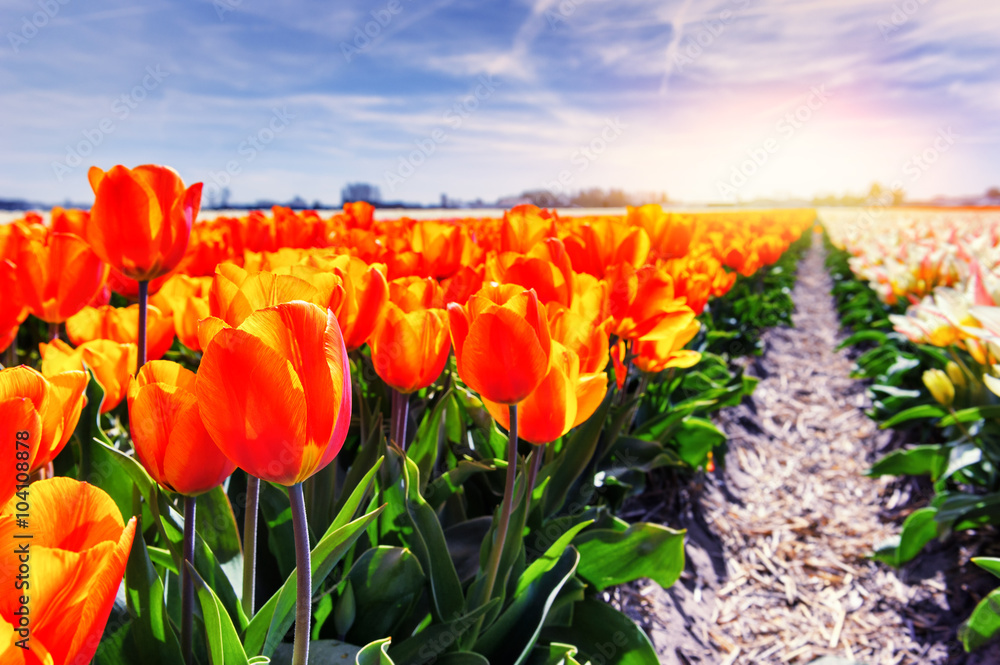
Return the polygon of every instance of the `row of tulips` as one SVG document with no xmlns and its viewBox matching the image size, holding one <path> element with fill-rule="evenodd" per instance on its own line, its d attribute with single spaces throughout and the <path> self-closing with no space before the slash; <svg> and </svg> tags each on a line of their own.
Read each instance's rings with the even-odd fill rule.
<svg viewBox="0 0 1000 665">
<path fill-rule="evenodd" d="M 187 187 L 168 167 L 117 167 L 88 174 L 96 199 L 91 211 L 53 210 L 47 224 L 33 215 L 0 228 L 0 334 L 13 366 L 0 372 L 0 404 L 12 473 L 3 476 L 5 542 L 13 542 L 19 528 L 34 536 L 31 572 L 46 577 L 26 604 L 14 599 L 0 607 L 11 641 L 1 643 L 5 662 L 102 662 L 136 649 L 161 662 L 244 663 L 273 656 L 294 623 L 294 663 L 306 663 L 311 638 L 330 634 L 360 646 L 358 662 L 514 662 L 599 653 L 603 634 L 616 638 L 623 662 L 656 662 L 642 630 L 593 599 L 594 591 L 645 575 L 669 586 L 683 567 L 682 533 L 649 524 L 627 525 L 594 502 L 596 484 L 626 486 L 611 468 L 632 460 L 634 475 L 665 464 L 689 466 L 710 457 L 714 433 L 688 415 L 735 394 L 702 372 L 714 395 L 678 409 L 661 390 L 658 417 L 636 424 L 635 413 L 651 377 L 692 367 L 703 358 L 685 347 L 699 333 L 698 315 L 737 280 L 777 261 L 814 218 L 810 211 L 676 215 L 648 205 L 620 217 L 565 218 L 526 205 L 499 219 L 375 222 L 370 205 L 354 203 L 330 218 L 282 210 L 197 222 L 201 185 Z M 108 640 L 97 641 L 124 571 L 127 611 Z M 256 566 L 258 522 L 265 522 L 274 566 Z M 662 444 L 682 435 L 703 452 L 695 459 L 671 454 Z M 255 584 L 271 581 L 275 593 L 263 605 L 255 602 Z M 31 607 L 30 640 L 18 631 L 20 606 Z M 60 509 L 86 522 L 66 537 Z M 391 394 L 388 440 L 383 436 L 381 400 Z M 66 619 L 46 623 L 57 607 Z M 245 520 L 241 539 L 233 509 Z"/>
<path fill-rule="evenodd" d="M 855 332 L 844 344 L 859 344 L 866 349 L 858 358 L 859 375 L 873 379 L 874 412 L 883 427 L 906 426 L 920 444 L 892 452 L 872 466 L 873 475 L 927 475 L 934 484 L 934 499 L 906 516 L 899 537 L 879 546 L 876 557 L 898 567 L 916 557 L 929 541 L 960 531 L 978 531 L 1000 522 L 1000 326 L 1000 210 L 903 210 L 881 214 L 877 226 L 865 226 L 857 212 L 823 212 L 822 217 L 830 238 L 830 267 L 839 282 L 834 292 L 840 297 L 842 318 Z M 959 635 L 966 649 L 980 648 L 1000 633 L 1000 588 L 980 600 Z M 980 566 L 1000 576 L 1000 559 L 986 556 L 972 559 Z"/>
</svg>

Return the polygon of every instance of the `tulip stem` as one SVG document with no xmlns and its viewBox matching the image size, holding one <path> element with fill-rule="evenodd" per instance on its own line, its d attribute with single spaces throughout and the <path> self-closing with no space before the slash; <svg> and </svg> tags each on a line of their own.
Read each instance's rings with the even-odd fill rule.
<svg viewBox="0 0 1000 665">
<path fill-rule="evenodd" d="M 526 496 L 526 501 L 528 501 L 528 507 L 530 510 L 530 503 L 538 472 L 542 466 L 543 446 L 536 446 L 528 462 L 528 472 Z"/>
<path fill-rule="evenodd" d="M 405 451 L 406 447 L 405 441 L 408 415 L 409 399 L 408 395 L 393 388 L 392 397 L 392 421 L 391 430 L 392 438 L 401 449 Z"/>
<path fill-rule="evenodd" d="M 138 334 L 138 357 L 136 371 L 137 376 L 139 370 L 146 363 L 147 345 L 147 319 L 148 297 L 148 281 L 144 280 L 138 282 L 139 292 L 139 311 Z"/>
<path fill-rule="evenodd" d="M 181 638 L 182 652 L 185 663 L 189 665 L 194 665 L 192 649 L 194 581 L 188 566 L 184 566 L 182 573 L 182 615 Z M 195 525 L 196 513 L 196 496 L 184 496 L 184 523 L 183 552 L 184 560 L 194 566 Z"/>
<path fill-rule="evenodd" d="M 259 490 L 259 478 L 248 475 L 246 493 L 247 497 L 244 517 L 243 562 L 243 584 L 242 607 L 247 618 L 251 618 L 254 613 L 255 587 L 255 570 L 258 512 Z"/>
<path fill-rule="evenodd" d="M 486 573 L 486 581 L 483 594 L 483 605 L 491 600 L 494 587 L 498 576 L 500 564 L 509 526 L 512 509 L 518 457 L 517 450 L 518 442 L 517 405 L 512 403 L 509 407 L 510 419 L 507 467 L 505 489 L 501 507 L 501 515 L 497 527 L 496 534 L 493 546 L 490 550 Z M 482 618 L 480 618 L 473 632 L 473 638 L 477 637 L 482 624 Z"/>
<path fill-rule="evenodd" d="M 310 635 L 312 586 L 311 575 L 311 556 L 302 483 L 296 483 L 288 488 L 292 514 L 296 556 L 297 586 L 296 615 L 292 665 L 307 665 Z"/>
</svg>

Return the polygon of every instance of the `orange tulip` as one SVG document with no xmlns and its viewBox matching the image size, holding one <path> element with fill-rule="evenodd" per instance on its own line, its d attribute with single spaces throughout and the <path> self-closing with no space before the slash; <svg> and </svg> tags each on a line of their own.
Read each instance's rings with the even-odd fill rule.
<svg viewBox="0 0 1000 665">
<path fill-rule="evenodd" d="M 9 665 L 88 663 L 96 652 L 122 579 L 136 529 L 135 517 L 125 524 L 115 503 L 102 489 L 68 478 L 58 477 L 33 483 L 30 488 L 30 540 L 19 540 L 17 536 L 27 533 L 16 526 L 17 497 L 11 498 L 0 513 L 0 540 L 7 544 L 0 552 L 0 569 L 11 578 L 2 580 L 5 591 L 0 596 L 0 662 Z M 16 547 L 30 542 L 30 571 L 26 580 L 15 580 L 13 573 L 23 563 Z M 28 627 L 24 627 L 20 614 L 22 596 L 27 597 Z M 28 582 L 23 587 L 15 587 L 16 582 Z"/>
<path fill-rule="evenodd" d="M 383 266 L 377 264 L 369 265 L 362 260 L 351 256 L 344 255 L 325 262 L 316 262 L 317 266 L 333 270 L 341 279 L 342 287 L 334 291 L 328 305 L 335 315 L 343 335 L 346 346 L 349 351 L 359 348 L 369 340 L 381 318 L 389 292 Z"/>
<path fill-rule="evenodd" d="M 585 272 L 598 277 L 603 277 L 609 268 L 625 263 L 636 269 L 644 265 L 651 249 L 650 239 L 645 229 L 638 227 L 630 227 L 620 222 L 609 219 L 601 219 L 594 222 L 584 224 L 564 239 L 566 250 L 571 257 L 573 269 L 578 272 Z"/>
<path fill-rule="evenodd" d="M 212 440 L 203 424 L 195 395 L 196 378 L 194 373 L 176 363 L 160 360 L 154 360 L 144 365 L 130 382 L 127 397 L 130 426 L 133 442 L 139 460 L 156 481 L 171 491 L 190 496 L 201 494 L 221 484 L 235 469 L 235 464 L 225 457 Z"/>
<path fill-rule="evenodd" d="M 320 291 L 303 279 L 290 275 L 279 275 L 269 272 L 250 272 L 233 264 L 223 264 L 218 267 L 209 292 L 209 308 L 212 316 L 220 318 L 232 327 L 238 327 L 256 310 L 295 300 L 302 300 L 326 307 L 326 300 Z"/>
<path fill-rule="evenodd" d="M 87 305 L 99 291 L 107 278 L 108 270 L 88 244 L 78 236 L 65 233 L 48 233 L 44 239 L 27 239 L 21 242 L 16 261 L 19 289 L 24 304 L 32 314 L 49 323 L 61 323 Z"/>
<path fill-rule="evenodd" d="M 199 321 L 210 316 L 208 293 L 213 279 L 205 277 L 191 277 L 186 275 L 174 274 L 163 286 L 161 290 L 150 299 L 151 303 L 172 318 L 174 331 L 181 343 L 190 349 L 197 351 L 201 350 L 198 334 L 199 329 L 198 325 Z"/>
<path fill-rule="evenodd" d="M 0 352 L 6 350 L 15 339 L 20 324 L 24 321 L 28 314 L 17 287 L 17 270 L 15 264 L 8 260 L 0 258 L 0 293 L 4 294 L 4 299 L 0 307 Z"/>
<path fill-rule="evenodd" d="M 188 244 L 192 224 L 199 211 L 202 186 L 200 182 L 186 189 L 179 175 L 167 166 L 144 165 L 131 169 L 118 165 L 106 172 L 94 166 L 88 171 L 88 178 L 96 196 L 87 230 L 87 239 L 101 259 L 121 271 L 125 277 L 139 281 L 148 281 L 169 273 L 182 259 Z"/>
<path fill-rule="evenodd" d="M 41 370 L 43 375 L 50 378 L 59 373 L 70 371 L 82 371 L 85 363 L 93 372 L 97 381 L 105 391 L 105 397 L 100 409 L 100 413 L 107 413 L 116 407 L 124 398 L 131 375 L 135 372 L 138 356 L 137 345 L 129 343 L 120 343 L 104 339 L 98 339 L 86 342 L 74 349 L 61 340 L 57 339 L 48 344 L 39 344 L 42 359 Z"/>
<path fill-rule="evenodd" d="M 405 312 L 412 312 L 417 310 L 430 308 L 437 309 L 443 309 L 445 305 L 444 292 L 437 280 L 430 278 L 423 278 L 414 276 L 396 278 L 389 283 L 389 300 Z"/>
<path fill-rule="evenodd" d="M 121 343 L 138 343 L 139 305 L 132 305 L 126 308 L 118 308 L 105 305 L 97 308 L 86 307 L 66 321 L 67 336 L 73 344 L 78 345 L 97 339 L 106 339 Z M 147 329 L 148 359 L 159 359 L 170 349 L 174 338 L 174 325 L 172 317 L 164 316 L 157 307 L 149 305 L 147 312 Z"/>
<path fill-rule="evenodd" d="M 499 251 L 504 252 L 511 251 L 525 253 L 546 237 L 555 235 L 554 224 L 555 216 L 547 210 L 543 210 L 533 205 L 519 205 L 505 212 L 501 223 Z"/>
<path fill-rule="evenodd" d="M 450 342 L 447 313 L 442 309 L 418 309 L 407 313 L 393 302 L 389 302 L 386 307 L 383 321 L 370 340 L 372 359 L 376 373 L 391 387 L 402 393 L 410 393 L 430 385 L 441 375 L 450 351 Z"/>
<path fill-rule="evenodd" d="M 702 357 L 698 351 L 686 350 L 682 348 L 699 332 L 700 324 L 691 312 L 690 317 L 677 317 L 672 324 L 673 333 L 652 341 L 637 341 L 633 343 L 632 352 L 635 356 L 632 361 L 642 372 L 655 373 L 670 368 L 688 368 L 698 363 Z"/>
<path fill-rule="evenodd" d="M 229 459 L 255 477 L 289 486 L 300 483 L 327 465 L 338 454 L 348 431 L 351 409 L 351 383 L 347 352 L 340 329 L 333 314 L 313 304 L 299 301 L 277 305 L 253 312 L 238 328 L 229 328 L 217 320 L 213 325 L 219 328 L 206 346 L 196 380 L 196 392 L 202 419 L 212 439 Z"/>
<path fill-rule="evenodd" d="M 485 399 L 509 405 L 518 403 L 530 394 L 548 373 L 551 353 L 551 343 L 547 319 L 534 290 L 524 290 L 518 285 L 487 285 L 471 297 L 465 306 L 450 302 L 448 309 L 451 333 L 456 354 L 458 372 L 465 383 Z"/>
<path fill-rule="evenodd" d="M 608 302 L 609 312 L 615 321 L 612 332 L 622 339 L 657 340 L 672 331 L 673 319 L 679 316 L 687 316 L 691 311 L 684 299 L 675 297 L 672 279 L 665 269 L 647 266 L 635 271 L 629 264 L 621 264 L 608 271 L 608 281 L 610 288 Z"/>
<path fill-rule="evenodd" d="M 562 241 L 556 238 L 549 238 L 535 246 L 525 255 L 507 252 L 488 258 L 486 264 L 486 279 L 494 282 L 516 284 L 536 290 L 539 300 L 544 303 L 555 301 L 567 306 L 571 305 L 574 292 L 575 279 L 569 257 Z"/>
<path fill-rule="evenodd" d="M 553 339 L 552 344 L 550 369 L 539 385 L 524 399 L 518 403 L 518 436 L 534 444 L 543 444 L 556 440 L 587 419 L 596 411 L 607 392 L 608 378 L 606 372 L 602 371 L 586 374 L 580 372 L 581 361 L 577 353 Z M 509 430 L 509 409 L 506 405 L 494 402 L 484 397 L 483 404 L 498 423 Z"/>
<path fill-rule="evenodd" d="M 0 370 L 0 407 L 4 411 L 1 420 L 6 428 L 31 430 L 31 436 L 25 441 L 26 447 L 14 444 L 14 433 L 2 442 L 3 450 L 10 450 L 7 459 L 26 463 L 17 470 L 31 473 L 47 465 L 60 453 L 75 430 L 86 400 L 85 393 L 87 377 L 83 371 L 66 371 L 46 377 L 33 369 L 23 365 Z M 6 471 L 0 475 L 0 499 L 5 498 L 14 485 L 15 475 Z M 19 426 L 37 421 L 37 429 Z"/>
</svg>

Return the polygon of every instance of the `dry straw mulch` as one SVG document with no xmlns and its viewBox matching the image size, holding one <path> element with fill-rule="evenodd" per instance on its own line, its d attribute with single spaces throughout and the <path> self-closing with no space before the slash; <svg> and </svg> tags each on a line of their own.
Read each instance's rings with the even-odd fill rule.
<svg viewBox="0 0 1000 665">
<path fill-rule="evenodd" d="M 954 637 L 955 627 L 989 586 L 966 565 L 977 544 L 969 539 L 932 546 L 901 572 L 867 558 L 877 543 L 898 532 L 903 517 L 927 500 L 918 481 L 865 477 L 866 469 L 893 441 L 863 414 L 868 403 L 863 383 L 849 377 L 853 366 L 847 351 L 835 351 L 842 336 L 830 293 L 831 283 L 823 265 L 823 250 L 816 242 L 800 267 L 795 299 L 794 327 L 767 331 L 764 356 L 754 360 L 748 370 L 762 379 L 751 400 L 723 412 L 717 421 L 731 439 L 725 467 L 679 496 L 668 487 L 649 493 L 628 517 L 658 518 L 667 525 L 688 527 L 688 565 L 681 582 L 666 592 L 650 582 L 616 589 L 611 600 L 645 624 L 663 663 L 704 664 L 808 663 L 827 655 L 830 662 L 876 665 L 1000 663 L 997 653 L 964 656 Z"/>
</svg>

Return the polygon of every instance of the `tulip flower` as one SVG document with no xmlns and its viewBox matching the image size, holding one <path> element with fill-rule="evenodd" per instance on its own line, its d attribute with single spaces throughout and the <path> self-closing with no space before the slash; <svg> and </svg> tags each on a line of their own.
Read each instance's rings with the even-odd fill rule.
<svg viewBox="0 0 1000 665">
<path fill-rule="evenodd" d="M 302 482 L 330 463 L 343 445 L 350 422 L 352 395 L 347 348 L 333 312 L 301 300 L 261 309 L 248 316 L 237 329 L 220 322 L 210 324 L 218 330 L 205 347 L 195 386 L 202 418 L 213 440 L 228 458 L 255 477 L 289 486 L 295 541 L 298 582 L 293 664 L 305 665 L 308 660 L 311 596 L 311 563 Z"/>
<path fill-rule="evenodd" d="M 15 592 L 13 580 L 4 580 L 5 590 L 0 597 L 0 662 L 9 665 L 88 663 L 96 652 L 122 579 L 136 529 L 136 517 L 125 524 L 115 503 L 102 489 L 68 478 L 58 477 L 33 483 L 30 488 L 31 522 L 30 556 L 30 586 Z M 25 534 L 15 519 L 17 497 L 12 497 L 0 513 L 0 540 L 8 545 L 0 549 L 0 571 L 15 571 L 21 562 L 14 543 L 21 543 L 15 536 Z M 25 628 L 21 618 L 21 594 L 28 597 L 29 627 Z"/>
<path fill-rule="evenodd" d="M 645 264 L 651 249 L 650 239 L 645 229 L 638 227 L 630 227 L 620 222 L 606 219 L 581 225 L 575 232 L 564 239 L 566 250 L 569 253 L 574 271 L 588 273 L 597 277 L 604 277 L 609 268 L 625 264 L 637 269 Z"/>
<path fill-rule="evenodd" d="M 452 339 L 456 354 L 459 375 L 468 386 L 486 399 L 502 404 L 513 405 L 527 397 L 538 385 L 549 371 L 551 345 L 547 319 L 534 290 L 524 290 L 518 285 L 487 285 L 471 297 L 466 305 L 449 304 L 448 309 Z"/>
<path fill-rule="evenodd" d="M 87 239 L 102 260 L 121 271 L 125 277 L 141 282 L 152 280 L 168 273 L 179 263 L 187 247 L 192 224 L 199 211 L 202 186 L 200 182 L 186 189 L 179 175 L 167 166 L 143 165 L 131 169 L 118 165 L 106 172 L 94 166 L 89 170 L 88 177 L 95 196 L 87 231 Z"/>
<path fill-rule="evenodd" d="M 315 266 L 331 270 L 340 278 L 342 287 L 334 291 L 328 305 L 335 314 L 348 351 L 352 351 L 364 345 L 373 333 L 381 318 L 389 292 L 387 280 L 383 272 L 384 267 L 376 264 L 370 265 L 355 257 L 344 255 L 325 261 L 314 260 Z"/>
<path fill-rule="evenodd" d="M 149 282 L 168 274 L 179 264 L 187 248 L 192 225 L 199 212 L 202 184 L 198 183 L 186 189 L 178 174 L 166 166 L 144 165 L 131 169 L 119 165 L 106 172 L 96 167 L 89 169 L 88 178 L 96 196 L 87 230 L 87 238 L 97 255 L 127 278 L 137 280 L 139 307 L 137 369 L 147 361 L 146 323 Z"/>
<path fill-rule="evenodd" d="M 311 303 L 297 301 L 255 311 L 237 328 L 221 327 L 206 347 L 197 376 L 196 393 L 206 429 L 225 455 L 248 473 L 264 480 L 285 485 L 298 484 L 328 464 L 340 450 L 348 429 L 351 404 L 349 365 L 342 335 L 334 317 Z"/>
<path fill-rule="evenodd" d="M 440 376 L 449 355 L 450 345 L 447 313 L 441 309 L 420 309 L 407 313 L 390 301 L 386 307 L 383 321 L 371 339 L 372 360 L 376 373 L 391 387 L 403 393 L 411 393 L 430 385 Z"/>
<path fill-rule="evenodd" d="M 518 404 L 518 436 L 534 444 L 544 444 L 556 440 L 591 416 L 600 405 L 607 391 L 607 374 L 603 370 L 585 374 L 581 373 L 581 360 L 577 353 L 553 339 L 550 370 L 537 388 Z M 483 404 L 498 423 L 509 430 L 510 424 L 508 407 L 484 398 Z"/>
<path fill-rule="evenodd" d="M 500 245 L 498 249 L 502 252 L 515 252 L 526 253 L 534 246 L 546 237 L 555 235 L 555 227 L 554 222 L 557 218 L 554 214 L 533 205 L 519 205 L 505 212 L 501 223 L 500 240 Z"/>
<path fill-rule="evenodd" d="M 195 374 L 176 363 L 160 360 L 153 360 L 142 367 L 136 376 L 130 379 L 127 397 L 131 433 L 137 456 L 152 478 L 165 488 L 183 495 L 199 495 L 221 484 L 234 471 L 235 466 L 214 444 L 202 422 L 195 394 Z"/>
<path fill-rule="evenodd" d="M 0 352 L 6 350 L 15 340 L 19 326 L 29 314 L 27 308 L 23 306 L 23 302 L 17 287 L 17 270 L 15 264 L 5 259 L 0 259 L 0 293 L 4 293 L 4 300 L 0 307 Z"/>
<path fill-rule="evenodd" d="M 251 272 L 232 264 L 223 264 L 218 267 L 209 292 L 209 309 L 213 317 L 219 318 L 232 327 L 238 327 L 256 310 L 295 300 L 301 300 L 314 303 L 322 307 L 326 306 L 326 298 L 313 286 L 303 279 L 292 275 L 280 275 L 270 272 Z"/>
<path fill-rule="evenodd" d="M 696 320 L 692 311 L 689 316 L 676 317 L 671 320 L 673 333 L 651 341 L 634 341 L 632 346 L 633 362 L 642 372 L 655 373 L 671 368 L 690 368 L 700 361 L 701 355 L 698 351 L 687 350 L 683 348 L 700 330 L 700 322 Z"/>
<path fill-rule="evenodd" d="M 26 365 L 0 370 L 0 402 L 6 413 L 0 421 L 16 430 L 20 429 L 19 424 L 37 420 L 38 428 L 26 442 L 27 446 L 14 446 L 14 434 L 3 440 L 4 451 L 9 445 L 10 453 L 6 459 L 16 459 L 25 464 L 23 471 L 30 474 L 47 466 L 62 451 L 75 429 L 86 401 L 85 392 L 88 376 L 82 371 L 69 371 L 57 373 L 47 377 Z M 0 498 L 5 497 L 8 490 L 14 486 L 14 473 L 0 473 Z"/>
<path fill-rule="evenodd" d="M 664 269 L 646 265 L 637 271 L 627 264 L 622 264 L 608 271 L 608 281 L 610 288 L 608 302 L 609 313 L 614 319 L 613 333 L 624 339 L 653 340 L 669 335 L 673 329 L 673 320 L 679 317 L 687 317 L 692 311 L 687 305 L 684 299 L 675 297 L 672 278 Z"/>
<path fill-rule="evenodd" d="M 136 344 L 120 343 L 111 340 L 99 339 L 86 342 L 74 349 L 61 340 L 57 339 L 48 344 L 40 344 L 40 353 L 42 358 L 41 371 L 44 376 L 51 378 L 57 374 L 69 371 L 84 371 L 84 363 L 94 374 L 96 379 L 106 393 L 99 413 L 106 413 L 114 409 L 125 396 L 130 377 L 135 371 L 138 357 Z"/>
<path fill-rule="evenodd" d="M 51 324 L 61 323 L 87 305 L 101 289 L 107 277 L 108 271 L 106 266 L 86 242 L 78 236 L 64 233 L 48 233 L 43 240 L 28 239 L 21 242 L 16 261 L 17 279 L 22 300 L 32 314 Z"/>
<path fill-rule="evenodd" d="M 507 252 L 488 258 L 486 264 L 486 279 L 500 283 L 518 284 L 525 288 L 534 288 L 540 301 L 544 303 L 557 302 L 567 306 L 571 305 L 574 292 L 575 279 L 570 260 L 562 241 L 556 238 L 549 238 L 535 246 L 525 255 Z"/>
<path fill-rule="evenodd" d="M 936 401 L 943 406 L 947 408 L 951 408 L 954 402 L 955 394 L 955 387 L 948 374 L 940 369 L 933 368 L 925 371 L 922 376 L 922 381 Z"/>
<path fill-rule="evenodd" d="M 138 345 L 140 306 L 136 304 L 125 308 L 118 308 L 105 305 L 100 307 L 86 307 L 66 321 L 66 333 L 70 341 L 77 346 L 96 339 L 106 339 L 121 343 L 130 343 Z M 156 306 L 148 305 L 147 332 L 148 359 L 160 359 L 171 348 L 174 338 L 174 322 L 172 317 L 164 316 Z"/>
</svg>

